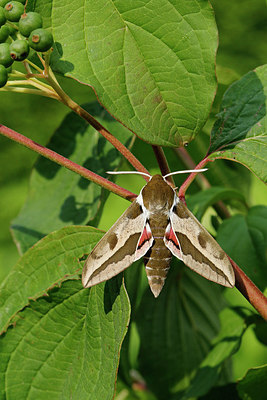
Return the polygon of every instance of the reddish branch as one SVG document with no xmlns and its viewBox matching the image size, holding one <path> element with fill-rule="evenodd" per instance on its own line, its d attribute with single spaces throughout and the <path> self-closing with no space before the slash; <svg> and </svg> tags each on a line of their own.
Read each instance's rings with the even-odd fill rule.
<svg viewBox="0 0 267 400">
<path fill-rule="evenodd" d="M 0 133 L 12 140 L 23 145 L 28 148 L 53 161 L 64 167 L 69 169 L 88 179 L 106 189 L 122 197 L 131 201 L 137 196 L 100 176 L 45 147 L 18 133 L 5 126 L 0 124 Z M 243 295 L 262 316 L 267 321 L 267 298 L 262 293 L 246 275 L 237 265 L 234 261 L 229 258 L 234 269 L 236 280 L 236 287 Z M 184 199 L 184 195 L 187 188 L 193 180 L 196 174 L 197 173 L 191 173 L 179 190 L 179 197 Z M 213 161 L 206 158 L 197 165 L 196 169 L 201 169 L 206 165 L 208 161 Z M 163 152 L 161 152 L 158 147 L 157 152 L 159 157 L 165 157 Z"/>
<path fill-rule="evenodd" d="M 234 269 L 236 282 L 235 286 L 241 293 L 251 304 L 260 314 L 267 321 L 267 298 L 263 294 L 256 286 L 248 277 L 237 265 L 228 255 L 228 257 Z M 178 195 L 181 200 L 185 203 L 185 193 L 188 187 L 191 183 L 195 177 L 196 173 L 191 173 L 190 175 L 183 184 L 180 188 Z M 200 169 L 204 167 L 208 162 L 215 161 L 209 159 L 206 157 L 197 165 L 195 169 Z"/>
<path fill-rule="evenodd" d="M 185 181 L 181 186 L 178 193 L 179 198 L 185 203 L 185 193 L 187 189 L 195 178 L 195 176 L 199 173 L 191 173 Z M 214 160 L 209 160 L 208 158 L 204 158 L 195 168 L 195 170 L 201 169 L 209 162 Z"/>
<path fill-rule="evenodd" d="M 152 145 L 152 148 L 156 157 L 157 161 L 161 171 L 162 176 L 169 174 L 171 172 L 166 158 L 163 150 L 162 147 L 158 146 Z M 175 186 L 172 175 L 166 179 L 172 184 L 173 188 Z"/>
<path fill-rule="evenodd" d="M 137 196 L 129 191 L 111 182 L 104 178 L 77 164 L 55 152 L 35 142 L 28 138 L 5 126 L 0 124 L 0 132 L 5 136 L 14 141 L 23 145 L 28 148 L 53 161 L 62 166 L 67 168 L 72 171 L 77 173 L 87 179 L 116 194 L 122 197 L 131 201 Z"/>
<path fill-rule="evenodd" d="M 195 169 L 196 167 L 195 161 L 193 160 L 188 152 L 184 147 L 179 147 L 181 148 L 175 148 L 174 150 L 175 152 L 183 162 L 189 170 L 190 169 Z M 204 189 L 210 188 L 211 185 L 210 184 L 206 177 L 202 174 L 198 174 L 196 177 L 196 181 L 202 182 L 201 183 L 201 188 Z"/>
<path fill-rule="evenodd" d="M 140 162 L 131 152 L 127 147 L 126 147 L 115 137 L 106 129 L 90 114 L 78 104 L 75 102 L 66 94 L 58 83 L 52 71 L 46 75 L 46 79 L 53 88 L 58 95 L 61 102 L 71 109 L 90 124 L 92 126 L 116 148 L 129 162 L 137 171 L 148 173 L 146 169 Z"/>
<path fill-rule="evenodd" d="M 267 299 L 259 289 L 237 265 L 228 255 L 228 257 L 234 269 L 236 282 L 235 285 L 236 287 L 241 293 L 250 303 L 260 314 L 267 322 Z"/>
</svg>

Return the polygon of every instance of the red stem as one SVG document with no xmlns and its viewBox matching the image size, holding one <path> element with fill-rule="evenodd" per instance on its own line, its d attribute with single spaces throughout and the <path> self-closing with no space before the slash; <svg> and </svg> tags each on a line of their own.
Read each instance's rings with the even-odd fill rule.
<svg viewBox="0 0 267 400">
<path fill-rule="evenodd" d="M 77 164 L 55 152 L 37 143 L 13 130 L 5 126 L 0 124 L 0 133 L 12 140 L 23 145 L 24 146 L 53 161 L 60 165 L 69 169 L 77 173 L 81 176 L 120 196 L 131 201 L 137 196 L 129 191 L 111 182 L 104 178 Z"/>
<path fill-rule="evenodd" d="M 189 170 L 190 169 L 195 169 L 196 167 L 196 165 L 194 161 L 187 151 L 184 147 L 179 147 L 181 148 L 175 148 L 174 150 L 175 152 L 183 162 Z M 200 183 L 201 181 L 201 188 L 204 189 L 210 188 L 211 185 L 210 184 L 206 177 L 202 174 L 198 174 L 196 178 Z"/>
<path fill-rule="evenodd" d="M 99 185 L 128 200 L 133 200 L 136 196 L 136 195 L 128 191 L 100 176 L 77 164 L 49 149 L 16 132 L 5 126 L 0 124 L 0 131 L 3 135 L 16 142 L 21 144 L 43 156 L 73 171 Z M 247 276 L 229 256 L 230 261 L 234 268 L 236 280 L 236 287 L 243 295 L 262 316 L 267 321 L 267 298 L 262 293 Z M 181 187 L 179 193 L 179 197 L 184 196 L 185 191 L 194 178 L 197 173 L 191 173 L 185 182 Z M 206 158 L 199 163 L 196 169 L 202 168 L 209 160 Z"/>
<path fill-rule="evenodd" d="M 267 299 L 259 289 L 237 265 L 228 255 L 228 257 L 234 269 L 235 274 L 236 282 L 235 286 L 241 293 L 251 304 L 260 314 L 267 322 Z"/>
<path fill-rule="evenodd" d="M 46 78 L 52 87 L 59 96 L 59 100 L 68 107 L 85 120 L 92 126 L 116 148 L 129 162 L 137 171 L 148 173 L 146 169 L 137 158 L 133 155 L 129 149 L 125 146 L 102 125 L 89 113 L 78 104 L 71 99 L 63 90 L 57 82 L 55 76 L 54 78 L 47 74 Z"/>
<path fill-rule="evenodd" d="M 171 172 L 165 155 L 163 150 L 162 147 L 154 145 L 152 145 L 152 148 L 156 157 L 157 161 L 161 171 L 162 176 L 166 175 Z M 172 176 L 170 176 L 166 179 L 172 184 L 173 188 L 175 186 L 174 181 Z"/>
<path fill-rule="evenodd" d="M 251 304 L 260 314 L 267 321 L 267 298 L 263 294 L 257 287 L 248 277 L 229 256 L 228 256 L 232 265 L 234 269 L 235 274 L 236 282 L 235 286 L 241 293 Z M 191 173 L 190 175 L 183 184 L 180 188 L 178 195 L 181 200 L 185 203 L 185 194 L 186 190 L 193 180 L 196 174 L 197 173 Z M 200 169 L 204 167 L 208 162 L 213 161 L 206 157 L 197 165 L 195 169 Z"/>
<path fill-rule="evenodd" d="M 193 173 L 195 172 L 191 173 L 185 181 L 181 186 L 178 193 L 179 198 L 185 203 L 185 194 L 187 189 L 190 185 L 198 173 Z M 211 160 L 206 157 L 195 167 L 196 170 L 201 169 L 209 162 L 214 160 Z"/>
</svg>

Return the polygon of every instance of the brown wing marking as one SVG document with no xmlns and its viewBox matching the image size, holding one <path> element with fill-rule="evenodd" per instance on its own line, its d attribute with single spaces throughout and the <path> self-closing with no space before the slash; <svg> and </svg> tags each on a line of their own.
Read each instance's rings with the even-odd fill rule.
<svg viewBox="0 0 267 400">
<path fill-rule="evenodd" d="M 224 286 L 233 287 L 235 283 L 235 277 L 233 268 L 226 254 L 215 240 L 206 230 L 184 204 L 178 201 L 171 218 L 171 224 L 179 243 L 181 258 L 186 265 L 196 272 L 208 279 Z M 177 256 L 171 247 L 166 243 L 167 246 L 173 254 Z"/>
<path fill-rule="evenodd" d="M 140 236 L 144 229 L 146 223 L 144 214 L 136 200 L 135 200 L 102 238 L 89 255 L 85 262 L 82 277 L 82 282 L 84 287 L 90 287 L 113 277 L 118 274 L 132 264 L 136 258 L 136 250 Z"/>
</svg>

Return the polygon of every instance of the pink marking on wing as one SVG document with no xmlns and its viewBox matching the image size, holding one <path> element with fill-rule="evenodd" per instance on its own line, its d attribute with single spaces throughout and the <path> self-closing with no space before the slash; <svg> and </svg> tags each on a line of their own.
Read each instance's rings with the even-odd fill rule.
<svg viewBox="0 0 267 400">
<path fill-rule="evenodd" d="M 177 238 L 175 233 L 172 228 L 170 224 L 170 228 L 167 228 L 166 231 L 165 236 L 167 240 L 173 242 L 174 245 L 177 246 L 178 249 L 180 249 L 180 246 Z"/>
<path fill-rule="evenodd" d="M 169 224 L 166 229 L 165 233 L 164 242 L 166 246 L 171 252 L 174 256 L 181 260 L 183 260 L 179 242 L 175 233 L 172 228 L 171 224 Z"/>
<path fill-rule="evenodd" d="M 139 240 L 135 254 L 135 261 L 139 259 L 145 255 L 152 245 L 154 240 L 152 234 L 151 230 L 148 223 L 147 223 L 144 228 Z"/>
<path fill-rule="evenodd" d="M 144 228 L 144 229 L 140 237 L 137 247 L 137 249 L 139 249 L 146 243 L 144 242 L 148 242 L 152 237 L 152 234 L 150 229 L 147 228 L 147 224 Z"/>
</svg>

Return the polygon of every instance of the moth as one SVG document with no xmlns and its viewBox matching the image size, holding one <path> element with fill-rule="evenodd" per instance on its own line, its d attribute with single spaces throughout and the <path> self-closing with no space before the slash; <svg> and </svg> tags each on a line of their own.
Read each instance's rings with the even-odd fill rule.
<svg viewBox="0 0 267 400">
<path fill-rule="evenodd" d="M 149 285 L 154 296 L 158 297 L 164 285 L 172 257 L 175 256 L 191 269 L 209 280 L 227 287 L 232 287 L 236 284 L 233 268 L 226 254 L 219 245 L 179 198 L 165 178 L 160 175 L 154 175 L 142 189 L 139 195 L 97 244 L 89 255 L 85 262 L 82 277 L 83 286 L 88 288 L 113 277 L 130 266 L 133 262 L 143 257 Z M 183 172 L 193 172 L 191 171 L 179 171 Z"/>
</svg>

